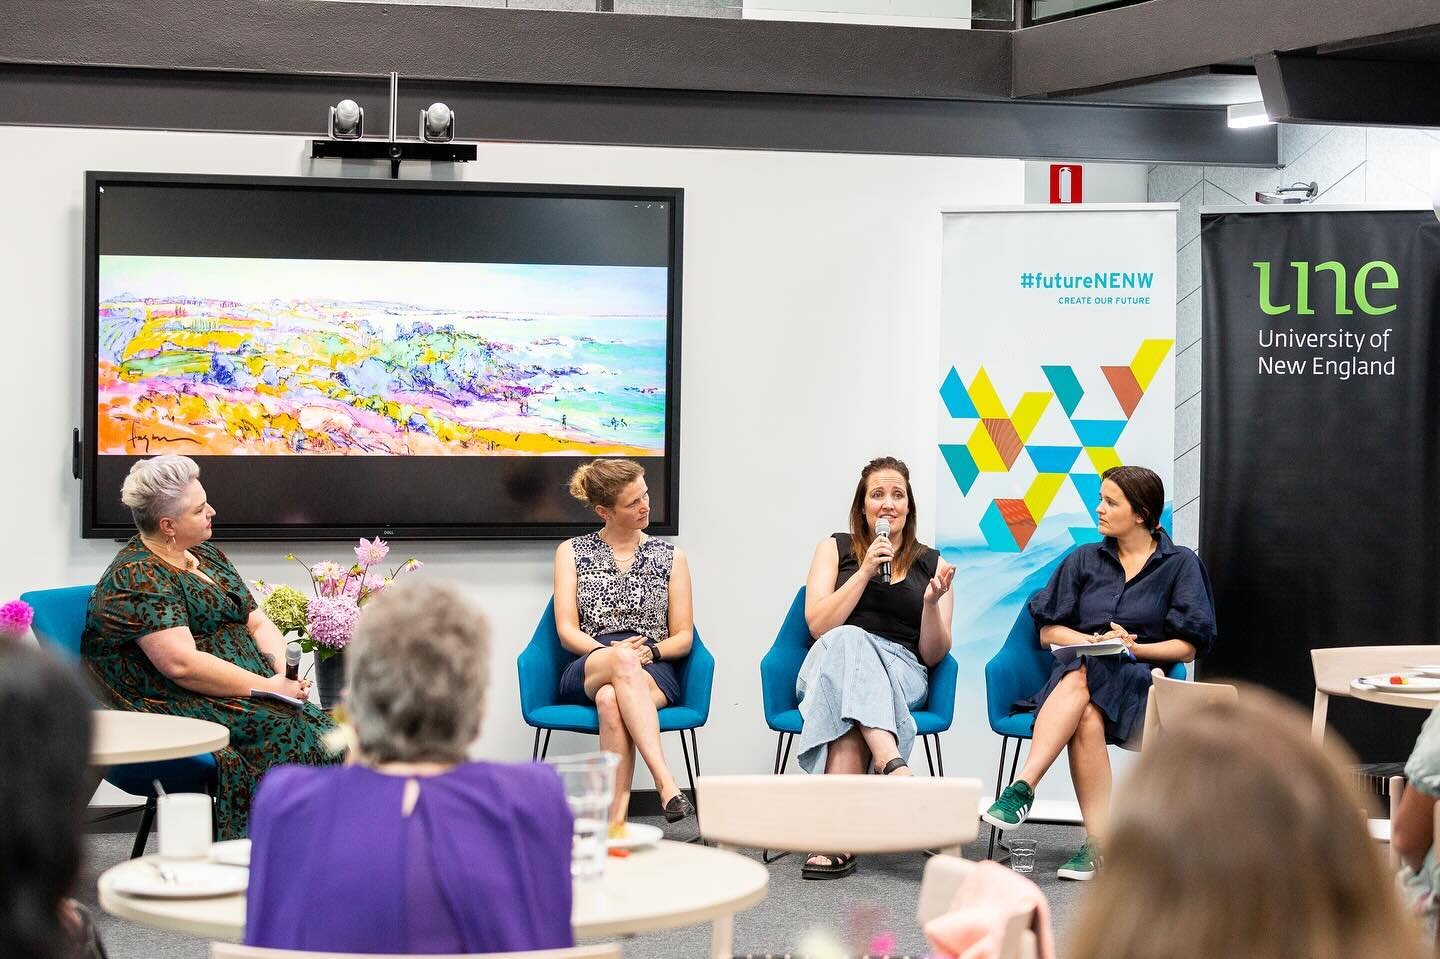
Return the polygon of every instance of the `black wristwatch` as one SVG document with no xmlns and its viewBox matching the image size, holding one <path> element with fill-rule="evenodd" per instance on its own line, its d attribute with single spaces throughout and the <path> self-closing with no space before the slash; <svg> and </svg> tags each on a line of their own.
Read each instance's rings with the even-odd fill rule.
<svg viewBox="0 0 1440 959">
<path fill-rule="evenodd" d="M 648 640 L 646 644 L 652 651 L 652 662 L 660 662 L 663 658 L 658 641 L 652 640 Z"/>
</svg>

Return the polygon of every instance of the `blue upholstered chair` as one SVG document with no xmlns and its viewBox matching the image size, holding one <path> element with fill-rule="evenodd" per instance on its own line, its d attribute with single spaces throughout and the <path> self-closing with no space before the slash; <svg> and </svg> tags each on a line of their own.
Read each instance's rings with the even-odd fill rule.
<svg viewBox="0 0 1440 959">
<path fill-rule="evenodd" d="M 104 779 L 122 791 L 145 799 L 140 822 L 132 849 L 132 858 L 142 855 L 155 817 L 156 805 L 155 780 L 168 792 L 204 792 L 213 794 L 218 779 L 214 754 L 206 753 L 180 759 L 114 766 L 104 771 Z M 92 586 L 76 586 L 27 592 L 20 597 L 34 609 L 33 632 L 42 643 L 66 656 L 79 666 L 81 640 Z M 104 816 L 101 820 L 134 812 L 134 808 Z"/>
<path fill-rule="evenodd" d="M 552 597 L 529 643 L 517 659 L 522 715 L 526 723 L 536 729 L 531 759 L 544 759 L 547 753 L 551 732 L 559 730 L 599 735 L 598 711 L 593 704 L 581 705 L 556 702 L 560 675 L 572 657 L 561 645 L 556 624 Z M 679 703 L 658 710 L 660 732 L 680 731 L 691 797 L 695 795 L 694 779 L 700 772 L 696 731 L 708 721 L 715 660 L 703 643 L 698 628 L 694 628 L 692 649 L 688 655 L 676 663 L 681 692 Z M 685 734 L 688 730 L 690 737 L 687 745 Z"/>
<path fill-rule="evenodd" d="M 764 713 L 768 727 L 779 734 L 774 770 L 777 775 L 785 768 L 795 735 L 801 731 L 802 723 L 795 686 L 798 673 L 808 651 L 810 635 L 804 614 L 806 589 L 801 586 L 791 604 L 774 642 L 760 664 Z M 912 711 L 926 754 L 930 775 L 944 775 L 939 734 L 949 729 L 953 721 L 958 663 L 948 654 L 941 662 L 929 671 L 929 694 L 922 708 Z M 934 748 L 933 757 L 930 749 L 932 737 Z"/>
<path fill-rule="evenodd" d="M 1011 712 L 1012 704 L 1042 690 L 1055 664 L 1053 655 L 1039 645 L 1039 631 L 1027 608 L 1034 593 L 1022 605 L 1006 641 L 985 666 L 988 722 L 993 731 L 1002 737 L 1002 750 L 997 771 L 995 798 L 999 798 L 1002 788 L 1013 782 L 1017 773 L 1022 741 L 1032 739 L 1035 712 Z M 1176 663 L 1166 671 L 1171 679 L 1186 679 L 1186 664 Z M 1002 780 L 1011 739 L 1016 743 L 1008 778 Z M 988 856 L 993 854 L 996 830 L 991 826 Z"/>
</svg>

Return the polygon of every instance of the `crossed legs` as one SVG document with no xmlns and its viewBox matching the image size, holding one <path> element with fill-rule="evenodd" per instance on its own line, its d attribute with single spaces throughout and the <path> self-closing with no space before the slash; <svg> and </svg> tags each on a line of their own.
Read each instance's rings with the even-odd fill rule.
<svg viewBox="0 0 1440 959">
<path fill-rule="evenodd" d="M 1090 699 L 1086 671 L 1083 667 L 1066 675 L 1046 700 L 1036 718 L 1031 746 L 1024 765 L 1017 778 L 1034 788 L 1052 765 L 1062 749 L 1068 748 L 1070 768 L 1083 819 L 1090 836 L 1098 838 L 1103 833 L 1111 791 L 1111 771 L 1105 739 L 1103 715 Z"/>
<path fill-rule="evenodd" d="M 876 768 L 881 768 L 892 759 L 899 757 L 898 744 L 895 735 L 886 730 L 854 725 L 843 735 L 828 744 L 825 769 L 825 774 L 864 774 L 872 759 Z M 827 854 L 817 854 L 810 857 L 806 864 L 824 866 L 831 864 L 833 857 Z M 901 766 L 890 775 L 903 776 L 913 775 L 908 766 Z"/>
<path fill-rule="evenodd" d="M 616 771 L 615 794 L 611 809 L 611 824 L 622 823 L 627 817 L 637 747 L 653 777 L 663 805 L 681 791 L 666 762 L 660 740 L 658 711 L 666 702 L 664 694 L 641 666 L 638 654 L 627 645 L 617 644 L 591 653 L 585 660 L 585 694 L 595 701 L 599 718 L 601 748 L 617 754 L 621 759 Z"/>
</svg>

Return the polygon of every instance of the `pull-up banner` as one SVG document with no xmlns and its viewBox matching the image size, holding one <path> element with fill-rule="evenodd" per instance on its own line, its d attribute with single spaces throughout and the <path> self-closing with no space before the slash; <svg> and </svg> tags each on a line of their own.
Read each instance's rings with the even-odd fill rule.
<svg viewBox="0 0 1440 959">
<path fill-rule="evenodd" d="M 1440 626 L 1440 489 L 1440 336 L 1440 225 L 1432 212 L 1310 211 L 1218 212 L 1203 215 L 1203 398 L 1201 551 L 1212 577 L 1222 638 L 1206 665 L 1207 677 L 1229 676 L 1261 683 L 1308 704 L 1315 692 L 1309 650 L 1318 647 L 1434 643 Z M 1394 729 L 1398 711 L 1372 705 L 1349 709 L 1332 699 L 1334 725 L 1366 759 L 1403 759 L 1414 739 Z"/>
<path fill-rule="evenodd" d="M 1168 527 L 1173 484 L 1176 281 L 1176 207 L 1165 205 L 1087 205 L 996 208 L 949 212 L 944 217 L 937 404 L 939 452 L 935 544 L 957 569 L 954 582 L 953 651 L 960 666 L 954 728 L 945 745 L 952 767 L 988 775 L 999 752 L 999 739 L 987 733 L 985 664 L 1001 648 L 1030 593 L 1044 586 L 1063 556 L 1078 544 L 1099 541 L 1096 516 L 1102 472 L 1113 465 L 1138 464 L 1157 470 L 1165 484 Z M 1040 800 L 1067 802 L 1067 777 L 1060 764 L 1045 781 Z M 1016 699 L 1038 692 L 1044 677 L 1034 687 L 1009 691 Z"/>
</svg>

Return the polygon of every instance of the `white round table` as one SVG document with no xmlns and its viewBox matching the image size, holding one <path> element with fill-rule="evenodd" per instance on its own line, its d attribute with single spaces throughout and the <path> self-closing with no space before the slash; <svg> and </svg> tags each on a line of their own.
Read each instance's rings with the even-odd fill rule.
<svg viewBox="0 0 1440 959">
<path fill-rule="evenodd" d="M 228 745 L 230 731 L 224 726 L 214 722 L 173 715 L 114 710 L 94 710 L 94 736 L 91 753 L 92 765 L 101 767 L 180 758 L 216 751 Z"/>
<path fill-rule="evenodd" d="M 695 844 L 662 841 L 652 846 L 633 850 L 627 858 L 607 858 L 605 874 L 597 884 L 576 886 L 571 922 L 577 939 L 609 938 L 708 922 L 713 922 L 712 957 L 731 959 L 734 914 L 761 901 L 767 893 L 769 873 L 758 861 L 727 851 Z M 237 941 L 243 937 L 246 904 L 244 893 L 203 899 L 164 899 L 126 895 L 113 890 L 114 879 L 128 869 L 149 870 L 158 857 L 147 856 L 127 861 L 105 871 L 98 880 L 99 903 L 106 913 L 141 924 L 218 940 Z"/>
</svg>

